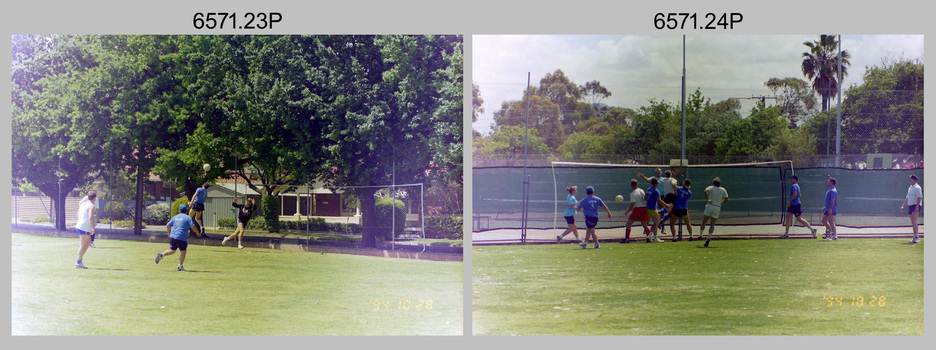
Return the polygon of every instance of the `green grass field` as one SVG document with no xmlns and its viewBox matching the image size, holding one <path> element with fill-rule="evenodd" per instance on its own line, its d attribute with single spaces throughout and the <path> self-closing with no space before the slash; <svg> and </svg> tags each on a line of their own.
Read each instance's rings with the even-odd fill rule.
<svg viewBox="0 0 936 350">
<path fill-rule="evenodd" d="M 154 263 L 155 254 L 168 248 L 168 244 L 99 239 L 84 257 L 88 270 L 74 269 L 74 262 L 78 246 L 77 239 L 37 236 L 13 233 L 12 238 L 12 335 L 458 335 L 463 333 L 463 276 L 462 263 L 326 254 L 247 248 L 190 246 L 185 265 L 188 272 L 177 272 L 178 254 L 166 257 L 159 265 Z"/>
<path fill-rule="evenodd" d="M 921 335 L 923 331 L 924 292 L 923 275 L 924 244 L 908 245 L 905 239 L 841 239 L 835 242 L 806 239 L 784 240 L 714 240 L 709 248 L 702 248 L 702 242 L 630 243 L 603 243 L 600 250 L 584 249 L 574 244 L 551 245 L 473 246 L 473 333 L 480 335 Z"/>
</svg>

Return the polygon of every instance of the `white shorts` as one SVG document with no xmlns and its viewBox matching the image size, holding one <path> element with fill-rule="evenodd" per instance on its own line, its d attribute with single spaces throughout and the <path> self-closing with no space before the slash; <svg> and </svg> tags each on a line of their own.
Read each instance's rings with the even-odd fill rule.
<svg viewBox="0 0 936 350">
<path fill-rule="evenodd" d="M 704 210 L 704 216 L 715 218 L 717 219 L 719 217 L 720 211 L 720 207 L 709 204 L 706 204 L 706 206 Z"/>
</svg>

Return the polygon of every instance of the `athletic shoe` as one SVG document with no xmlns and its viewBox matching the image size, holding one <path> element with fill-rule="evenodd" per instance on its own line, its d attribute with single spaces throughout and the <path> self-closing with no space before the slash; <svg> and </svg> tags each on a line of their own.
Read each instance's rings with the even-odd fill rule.
<svg viewBox="0 0 936 350">
<path fill-rule="evenodd" d="M 704 244 L 704 247 L 708 247 L 710 240 L 708 239 L 707 238 Z"/>
<path fill-rule="evenodd" d="M 96 248 L 95 247 L 93 240 L 90 244 L 91 249 L 92 248 Z"/>
<path fill-rule="evenodd" d="M 583 249 L 585 249 L 587 245 L 587 242 L 583 241 L 583 242 L 579 244 Z"/>
<path fill-rule="evenodd" d="M 814 239 L 818 238 L 817 233 L 817 229 L 815 228 L 811 228 L 811 232 L 813 236 Z"/>
<path fill-rule="evenodd" d="M 916 244 L 920 242 L 919 237 L 914 237 L 907 243 L 912 244 Z"/>
<path fill-rule="evenodd" d="M 574 242 L 577 244 L 579 244 L 583 241 L 580 239 L 576 238 L 576 240 Z"/>
<path fill-rule="evenodd" d="M 788 233 L 786 233 L 782 235 L 778 238 L 783 239 L 789 239 L 790 237 Z"/>
<path fill-rule="evenodd" d="M 224 237 L 226 238 L 223 238 L 221 245 L 224 245 L 229 239 L 229 237 Z"/>
<path fill-rule="evenodd" d="M 205 234 L 204 226 L 201 226 L 200 229 L 200 235 L 202 236 L 206 235 Z"/>
<path fill-rule="evenodd" d="M 244 249 L 244 246 L 240 244 L 238 244 L 238 248 L 240 249 Z"/>
<path fill-rule="evenodd" d="M 829 239 L 830 237 L 830 232 L 828 231 L 826 231 L 822 236 L 823 239 Z"/>
<path fill-rule="evenodd" d="M 183 272 L 186 271 L 182 265 L 180 265 L 177 267 L 177 271 Z"/>
<path fill-rule="evenodd" d="M 688 241 L 694 241 L 694 239 L 692 235 L 691 234 L 687 240 Z"/>
<path fill-rule="evenodd" d="M 87 267 L 80 262 L 76 262 L 75 267 L 76 268 L 83 269 L 87 269 Z"/>
<path fill-rule="evenodd" d="M 158 264 L 163 257 L 164 256 L 163 253 L 158 253 L 156 259 L 155 258 L 155 263 Z"/>
<path fill-rule="evenodd" d="M 653 242 L 656 243 L 660 243 L 662 242 L 658 237 L 654 236 L 653 238 Z"/>
<path fill-rule="evenodd" d="M 624 244 L 629 243 L 630 243 L 630 240 L 625 238 L 626 239 L 623 239 L 620 243 Z"/>
<path fill-rule="evenodd" d="M 837 235 L 831 235 L 831 238 L 828 239 L 831 241 L 837 241 Z"/>
<path fill-rule="evenodd" d="M 599 249 L 600 247 L 599 243 L 596 242 L 594 246 L 594 249 Z"/>
</svg>

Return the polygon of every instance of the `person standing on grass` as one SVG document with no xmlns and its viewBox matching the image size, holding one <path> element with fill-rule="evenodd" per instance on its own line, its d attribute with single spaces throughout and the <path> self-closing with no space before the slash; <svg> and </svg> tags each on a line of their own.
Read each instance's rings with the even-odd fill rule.
<svg viewBox="0 0 936 350">
<path fill-rule="evenodd" d="M 598 208 L 604 208 L 608 215 L 609 220 L 612 216 L 612 214 L 606 204 L 598 197 L 594 195 L 595 189 L 591 186 L 587 186 L 586 191 L 587 197 L 582 200 L 577 207 L 577 209 L 582 209 L 585 217 L 586 225 L 586 236 L 581 245 L 584 250 L 590 238 L 594 238 L 594 249 L 599 249 L 600 246 L 598 240 L 595 230 L 599 219 Z"/>
<path fill-rule="evenodd" d="M 647 236 L 648 242 L 661 242 L 658 237 L 657 230 L 660 226 L 660 216 L 658 208 L 666 207 L 666 203 L 661 198 L 657 186 L 659 182 L 657 178 L 650 178 L 651 185 L 646 192 L 646 202 L 649 220 L 651 221 L 650 230 L 653 237 Z"/>
<path fill-rule="evenodd" d="M 900 208 L 901 212 L 909 203 L 909 208 L 908 212 L 912 226 L 913 234 L 913 238 L 907 243 L 914 244 L 919 243 L 918 226 L 917 220 L 921 209 L 923 196 L 921 186 L 917 183 L 917 179 L 916 175 L 910 175 L 909 182 L 910 186 L 907 193 L 905 200 Z"/>
<path fill-rule="evenodd" d="M 183 266 L 186 255 L 187 245 L 187 232 L 190 230 L 196 232 L 195 223 L 190 216 L 186 214 L 188 207 L 184 204 L 179 205 L 179 214 L 170 219 L 167 225 L 167 232 L 170 238 L 170 248 L 164 252 L 158 253 L 155 261 L 157 264 L 161 261 L 163 257 L 174 254 L 177 250 L 181 250 L 177 271 L 186 271 Z"/>
<path fill-rule="evenodd" d="M 75 264 L 75 268 L 88 269 L 83 263 L 83 257 L 91 244 L 91 237 L 95 232 L 95 226 L 96 220 L 95 213 L 96 191 L 92 190 L 87 193 L 88 201 L 82 202 L 78 210 L 77 219 L 75 226 L 79 239 L 79 248 Z"/>
<path fill-rule="evenodd" d="M 236 237 L 237 239 L 239 249 L 243 249 L 242 240 L 245 228 L 255 209 L 254 202 L 252 198 L 247 199 L 246 203 L 243 205 L 237 203 L 237 199 L 236 196 L 233 200 L 232 206 L 238 208 L 238 214 L 236 228 L 233 234 L 224 238 L 221 244 L 224 245 L 227 241 Z"/>
<path fill-rule="evenodd" d="M 204 203 L 207 196 L 207 190 L 210 186 L 210 183 L 206 182 L 198 188 L 188 204 L 191 208 L 190 216 L 197 224 L 198 230 L 195 231 L 197 237 L 207 237 L 204 232 L 203 219 L 203 212 L 205 209 Z"/>
<path fill-rule="evenodd" d="M 561 243 L 563 237 L 570 233 L 573 233 L 576 239 L 576 243 L 580 243 L 582 241 L 579 237 L 577 227 L 574 220 L 574 215 L 576 214 L 578 202 L 575 196 L 577 193 L 577 186 L 570 186 L 565 189 L 569 194 L 566 203 L 566 208 L 564 213 L 564 217 L 568 225 L 568 227 L 562 234 L 557 236 L 557 243 Z"/>
<path fill-rule="evenodd" d="M 91 202 L 94 204 L 93 214 L 94 218 L 94 223 L 96 226 L 97 222 L 97 217 L 99 206 L 100 201 L 95 200 L 95 201 Z M 90 201 L 87 195 L 81 199 L 79 203 L 79 207 L 85 203 Z M 95 248 L 94 242 L 95 240 L 95 235 L 90 235 L 90 248 Z"/>
<path fill-rule="evenodd" d="M 674 241 L 679 241 L 683 239 L 680 231 L 679 237 L 676 237 L 675 226 L 676 219 L 681 219 L 684 221 L 689 234 L 689 240 L 692 241 L 692 232 L 691 223 L 688 214 L 688 201 L 691 197 L 692 194 L 690 190 L 691 180 L 685 179 L 681 187 L 675 187 L 675 197 L 673 201 L 673 210 L 669 220 L 671 232 L 674 237 Z"/>
<path fill-rule="evenodd" d="M 630 205 L 624 214 L 626 215 L 630 214 L 626 223 L 625 237 L 620 243 L 630 243 L 629 239 L 631 230 L 631 226 L 635 221 L 640 222 L 644 230 L 644 234 L 648 237 L 650 237 L 650 230 L 648 226 L 647 200 L 645 192 L 639 188 L 637 179 L 632 179 L 631 182 L 632 191 L 630 195 Z"/>
<path fill-rule="evenodd" d="M 798 183 L 798 176 L 794 175 L 790 177 L 791 184 L 790 193 L 790 199 L 787 207 L 785 225 L 785 233 L 779 238 L 789 238 L 789 232 L 792 225 L 792 219 L 795 215 L 796 220 L 811 231 L 813 238 L 817 238 L 817 229 L 813 228 L 805 219 L 801 217 L 802 212 L 801 207 L 801 192 Z"/>
<path fill-rule="evenodd" d="M 707 201 L 704 211 L 704 217 L 700 229 L 700 241 L 705 231 L 705 226 L 708 221 L 711 220 L 708 235 L 704 244 L 704 247 L 708 247 L 711 238 L 713 234 L 715 224 L 720 214 L 721 206 L 728 201 L 728 195 L 726 190 L 721 186 L 720 177 L 715 177 L 711 186 L 707 187 L 704 191 Z"/>
<path fill-rule="evenodd" d="M 830 176 L 827 181 L 827 185 L 828 189 L 825 196 L 825 200 L 823 210 L 823 215 L 822 222 L 826 229 L 826 235 L 823 236 L 831 241 L 837 241 L 837 232 L 835 223 L 835 219 L 837 214 L 837 200 L 836 179 Z"/>
</svg>

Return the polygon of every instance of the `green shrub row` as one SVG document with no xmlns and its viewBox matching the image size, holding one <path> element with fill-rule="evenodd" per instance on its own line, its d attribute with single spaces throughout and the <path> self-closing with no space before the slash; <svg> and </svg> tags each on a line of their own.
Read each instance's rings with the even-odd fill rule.
<svg viewBox="0 0 936 350">
<path fill-rule="evenodd" d="M 426 238 L 461 240 L 463 239 L 463 218 L 459 216 L 427 216 L 425 219 L 425 231 Z"/>
<path fill-rule="evenodd" d="M 357 224 L 331 223 L 327 223 L 323 218 L 312 218 L 305 221 L 279 221 L 280 230 L 304 231 L 308 227 L 309 231 L 320 232 L 331 232 L 347 234 L 360 234 L 362 231 L 361 225 Z M 254 217 L 248 222 L 247 229 L 266 230 L 266 222 L 263 217 Z M 219 227 L 231 229 L 235 228 L 236 224 L 236 219 L 232 218 L 220 218 L 217 222 Z"/>
</svg>

